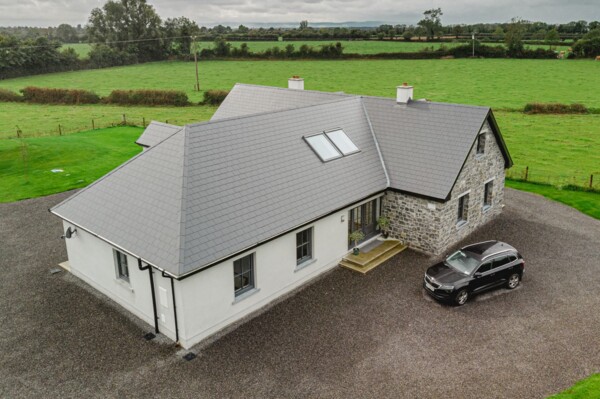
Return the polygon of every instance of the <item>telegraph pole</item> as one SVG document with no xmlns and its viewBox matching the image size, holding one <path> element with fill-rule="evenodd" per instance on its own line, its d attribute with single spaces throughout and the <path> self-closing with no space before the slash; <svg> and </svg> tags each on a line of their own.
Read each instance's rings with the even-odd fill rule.
<svg viewBox="0 0 600 399">
<path fill-rule="evenodd" d="M 473 41 L 472 48 L 472 56 L 474 59 L 475 55 L 475 34 L 473 31 L 472 36 L 472 43 Z"/>
<path fill-rule="evenodd" d="M 194 55 L 195 65 L 195 69 L 196 79 L 195 90 L 200 92 L 199 81 L 198 62 L 197 55 L 196 36 L 192 36 L 193 42 Z"/>
</svg>

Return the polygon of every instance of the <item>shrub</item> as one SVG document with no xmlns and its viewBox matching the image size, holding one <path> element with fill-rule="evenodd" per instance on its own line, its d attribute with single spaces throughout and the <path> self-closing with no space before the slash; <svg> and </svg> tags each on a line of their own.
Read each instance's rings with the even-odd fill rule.
<svg viewBox="0 0 600 399">
<path fill-rule="evenodd" d="M 19 102 L 23 100 L 23 97 L 16 93 L 12 91 L 0 88 L 0 102 Z"/>
<path fill-rule="evenodd" d="M 208 90 L 204 92 L 204 99 L 203 103 L 205 104 L 212 105 L 219 105 L 223 102 L 225 98 L 229 93 L 229 91 L 223 90 Z"/>
<path fill-rule="evenodd" d="M 129 105 L 161 105 L 184 106 L 189 104 L 187 94 L 181 91 L 167 90 L 113 90 L 108 97 L 104 98 L 103 102 L 110 104 Z"/>
<path fill-rule="evenodd" d="M 94 104 L 99 103 L 100 99 L 98 95 L 92 91 L 75 89 L 42 88 L 29 86 L 21 90 L 24 101 L 33 103 L 48 104 Z"/>
<path fill-rule="evenodd" d="M 590 112 L 583 104 L 577 104 L 579 103 L 572 104 L 550 103 L 527 103 L 524 109 L 524 112 L 530 114 L 582 114 Z"/>
<path fill-rule="evenodd" d="M 114 49 L 106 45 L 100 44 L 102 45 L 94 45 L 88 55 L 90 66 L 98 68 L 126 65 L 138 62 L 136 55 Z"/>
</svg>

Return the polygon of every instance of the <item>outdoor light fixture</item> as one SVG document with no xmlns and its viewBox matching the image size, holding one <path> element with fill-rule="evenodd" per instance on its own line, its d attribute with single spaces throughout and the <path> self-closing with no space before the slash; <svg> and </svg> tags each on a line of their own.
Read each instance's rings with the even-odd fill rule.
<svg viewBox="0 0 600 399">
<path fill-rule="evenodd" d="M 61 236 L 61 239 L 70 239 L 72 236 L 74 234 L 78 231 L 75 229 L 72 230 L 70 226 L 66 231 L 65 234 Z"/>
</svg>

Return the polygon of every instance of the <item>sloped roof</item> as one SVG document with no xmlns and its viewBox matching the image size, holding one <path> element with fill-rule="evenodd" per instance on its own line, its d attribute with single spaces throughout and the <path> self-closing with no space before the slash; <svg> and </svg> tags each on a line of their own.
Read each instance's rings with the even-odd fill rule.
<svg viewBox="0 0 600 399">
<path fill-rule="evenodd" d="M 211 120 L 215 120 L 275 111 L 280 110 L 304 107 L 338 100 L 343 98 L 352 97 L 341 93 L 333 93 L 304 90 L 297 90 L 237 83 L 232 89 L 229 94 L 213 115 Z"/>
<path fill-rule="evenodd" d="M 362 199 L 387 188 L 387 180 L 361 99 L 356 97 L 338 99 L 333 97 L 336 101 L 307 107 L 189 125 L 136 157 L 52 209 L 53 213 L 123 248 L 175 276 L 180 276 L 205 266 Z M 305 142 L 302 137 L 341 127 L 359 148 L 361 152 L 323 164 Z"/>
<path fill-rule="evenodd" d="M 157 144 L 173 134 L 174 133 L 182 129 L 182 127 L 165 123 L 158 122 L 153 120 L 146 128 L 142 134 L 135 143 L 145 147 L 151 147 Z"/>
</svg>

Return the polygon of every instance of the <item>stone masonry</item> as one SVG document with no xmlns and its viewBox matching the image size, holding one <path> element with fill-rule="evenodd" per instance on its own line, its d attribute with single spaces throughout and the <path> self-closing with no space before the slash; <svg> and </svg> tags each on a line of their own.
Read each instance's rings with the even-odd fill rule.
<svg viewBox="0 0 600 399">
<path fill-rule="evenodd" d="M 411 247 L 431 254 L 438 255 L 476 229 L 496 216 L 502 211 L 504 192 L 505 162 L 499 146 L 487 121 L 479 134 L 485 134 L 485 149 L 483 154 L 477 154 L 476 140 L 470 151 L 466 162 L 458 178 L 448 201 L 440 202 L 393 191 L 386 192 L 383 201 L 382 213 L 390 219 L 390 236 L 401 240 Z M 468 192 L 466 223 L 457 223 L 459 198 Z M 491 206 L 484 208 L 484 186 L 493 178 Z"/>
</svg>

